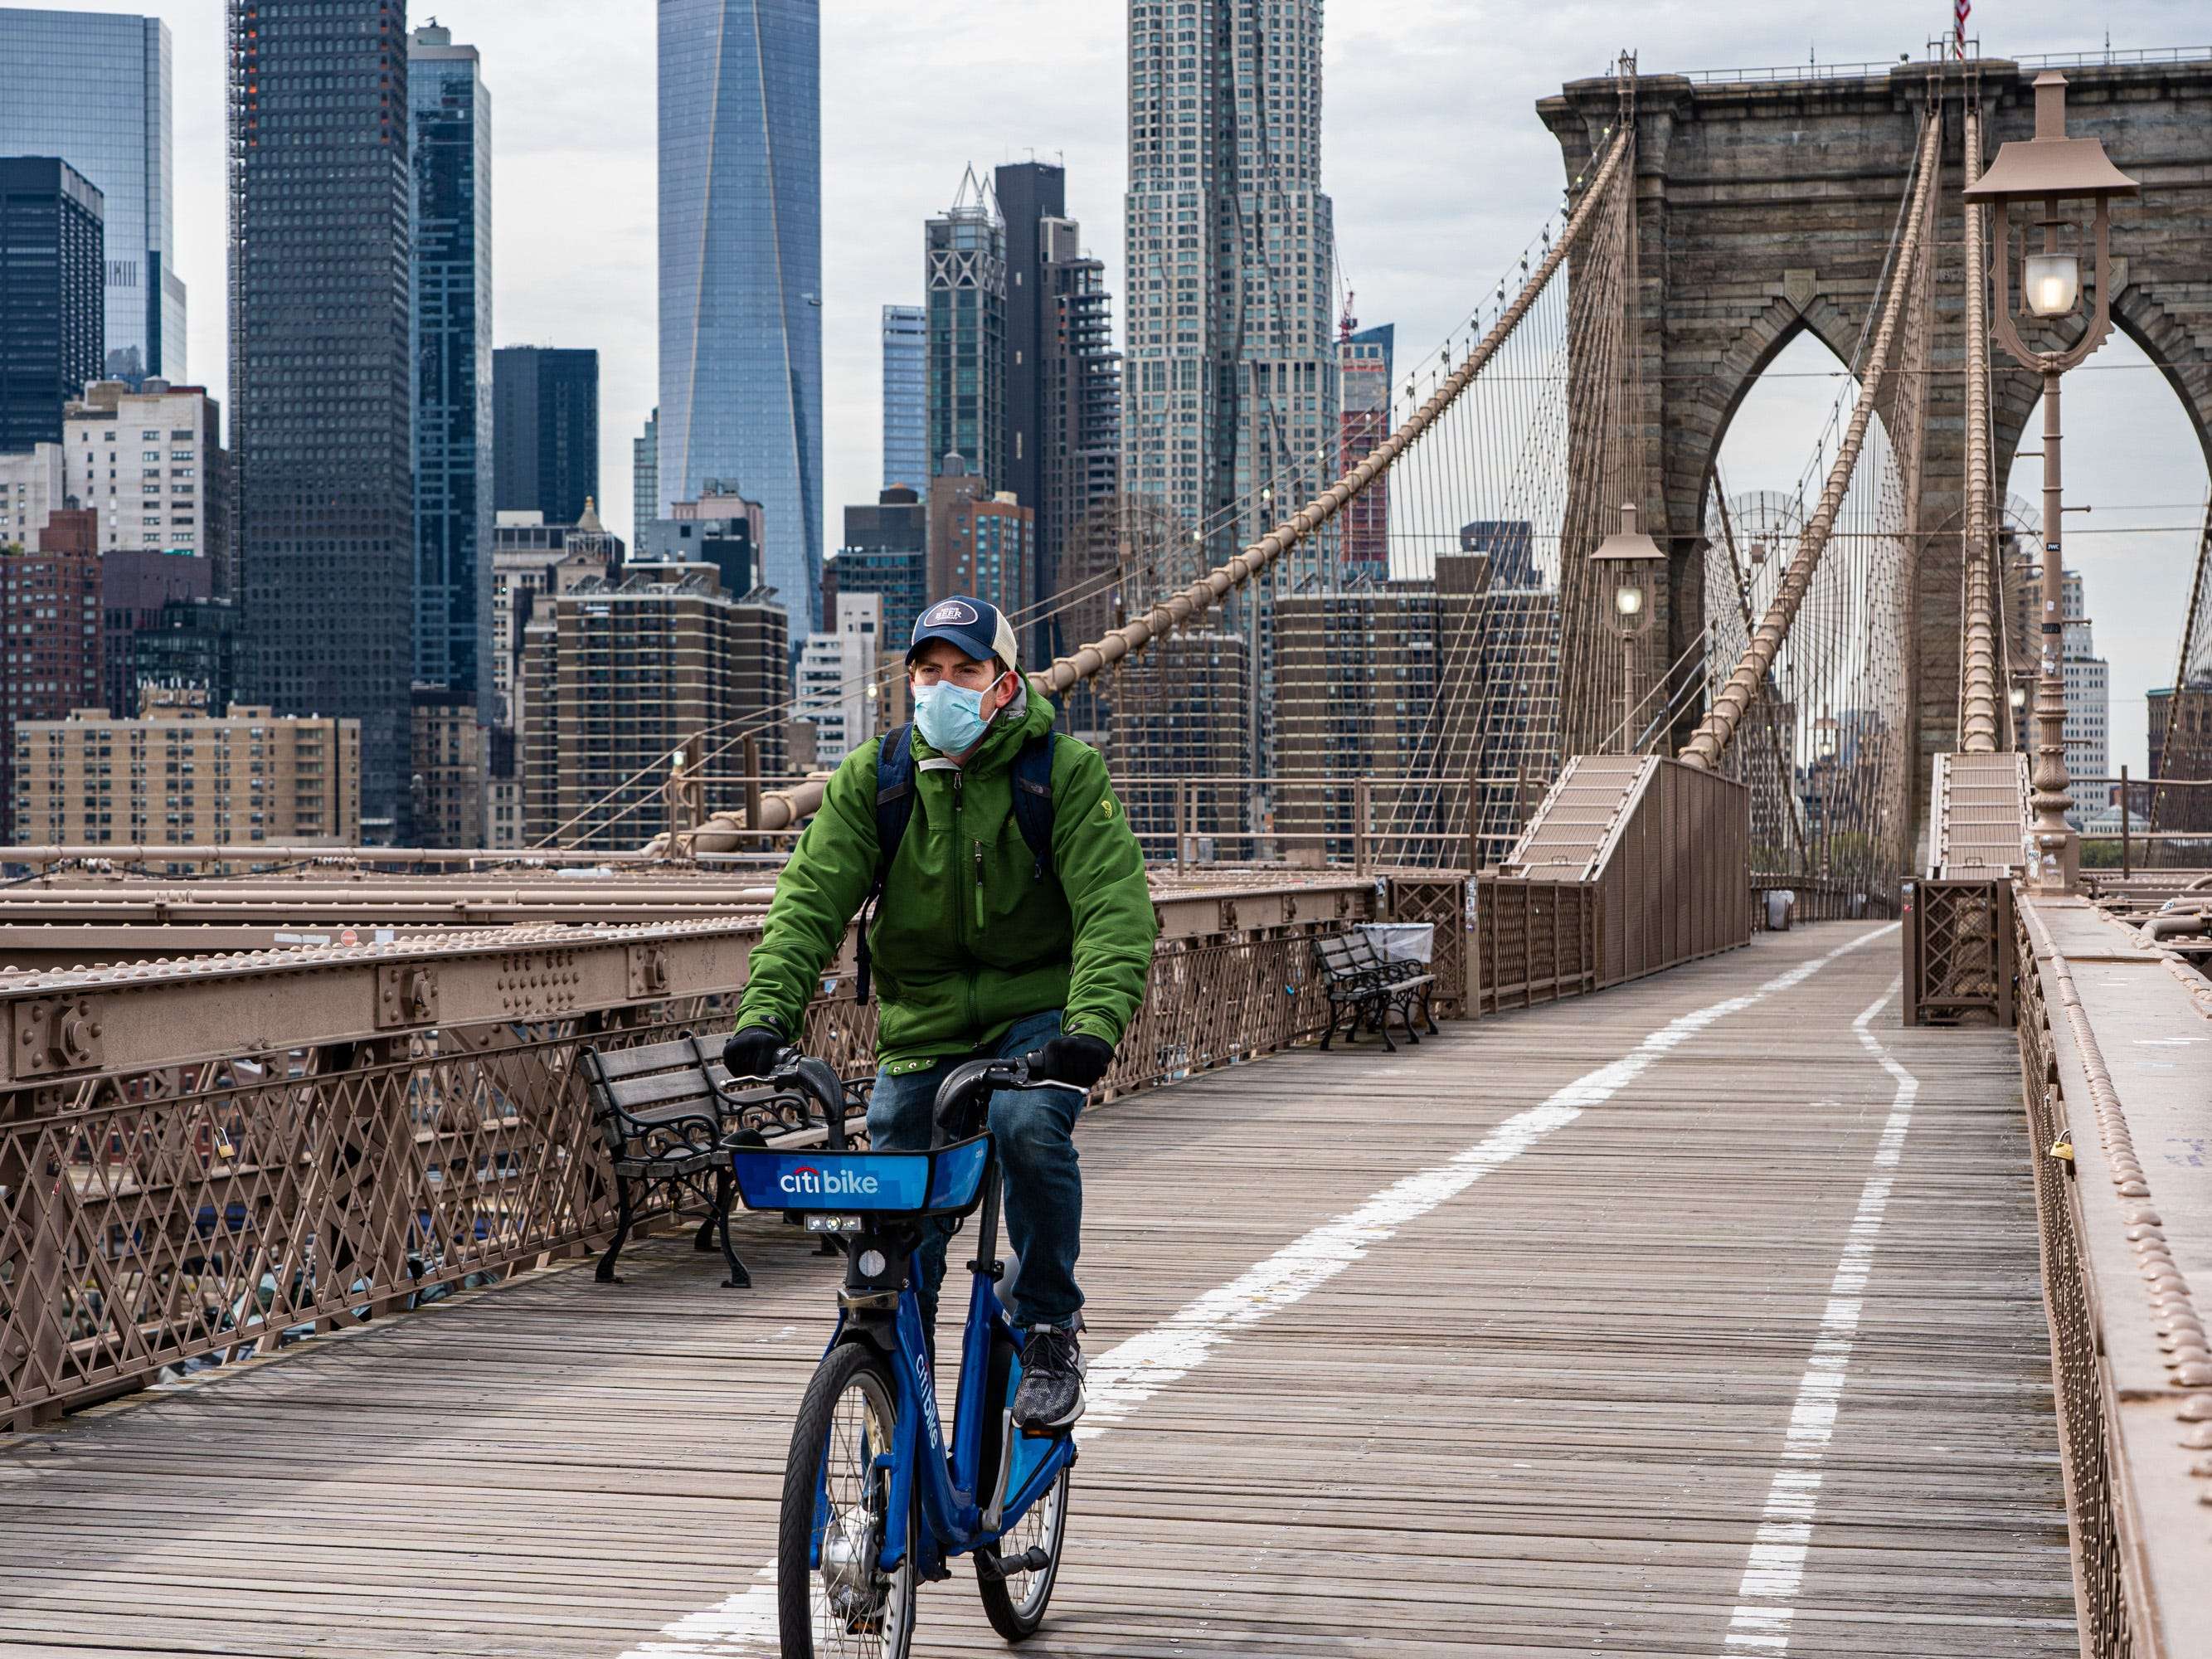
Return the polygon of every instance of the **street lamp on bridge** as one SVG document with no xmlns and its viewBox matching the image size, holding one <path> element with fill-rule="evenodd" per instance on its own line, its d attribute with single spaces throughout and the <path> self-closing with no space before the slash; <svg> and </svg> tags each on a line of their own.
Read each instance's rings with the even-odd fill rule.
<svg viewBox="0 0 2212 1659">
<path fill-rule="evenodd" d="M 2079 844 L 2063 814 L 2071 806 L 2063 741 L 2064 720 L 2060 394 L 2060 376 L 2094 351 L 2111 330 L 2108 201 L 2137 193 L 2137 184 L 2113 167 L 2097 138 L 2065 136 L 2065 77 L 2047 70 L 2035 81 L 2035 130 L 2032 140 L 2004 143 L 1990 168 L 1963 193 L 1969 207 L 1989 204 L 1996 210 L 1997 294 L 1992 322 L 1997 339 L 2018 362 L 2042 375 L 2044 406 L 2044 544 L 2040 638 L 2034 708 L 2037 732 L 2033 774 L 2038 883 L 2044 890 L 2070 890 L 2078 873 Z M 2017 331 L 2010 295 L 2014 242 L 2009 214 L 2013 204 L 2042 204 L 2040 251 L 2030 252 L 2024 225 L 2018 251 L 2025 314 L 2049 321 L 2068 317 L 2081 308 L 2083 291 L 2080 226 L 2061 212 L 2062 204 L 2091 204 L 2094 295 L 2087 329 L 2073 346 L 2041 352 L 2029 348 Z M 2071 228 L 2075 246 L 2061 247 L 2060 232 Z"/>
<path fill-rule="evenodd" d="M 1622 506 L 1623 530 L 1605 538 L 1589 558 L 1610 580 L 1613 615 L 1622 644 L 1623 676 L 1620 748 L 1625 755 L 1634 751 L 1634 652 L 1636 638 L 1648 629 L 1653 610 L 1649 573 L 1662 567 L 1663 553 L 1652 538 L 1637 531 L 1638 507 L 1632 502 Z"/>
</svg>

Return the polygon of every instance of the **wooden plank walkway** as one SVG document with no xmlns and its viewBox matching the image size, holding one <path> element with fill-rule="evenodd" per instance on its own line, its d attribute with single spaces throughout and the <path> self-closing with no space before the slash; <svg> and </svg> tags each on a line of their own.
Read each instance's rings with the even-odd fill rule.
<svg viewBox="0 0 2212 1659">
<path fill-rule="evenodd" d="M 2069 1655 L 2077 1650 L 2012 1034 L 1898 1029 L 1895 933 L 1834 923 L 1595 996 L 1455 1028 L 1416 1051 L 1289 1054 L 1115 1105 L 1083 1127 L 1093 1396 L 1127 1413 L 1083 1445 L 1066 1569 L 1035 1654 L 1064 1656 Z M 832 1274 L 789 1229 L 755 1229 L 754 1292 L 721 1291 L 718 1261 L 659 1240 L 638 1250 L 622 1287 L 560 1269 L 0 1443 L 0 1655 L 744 1656 L 758 1654 L 787 1425 L 830 1316 Z M 964 1566 L 923 1593 L 920 1652 L 997 1652 Z M 1147 1397 L 1115 1355 L 1132 1340 L 1190 1363 Z"/>
</svg>

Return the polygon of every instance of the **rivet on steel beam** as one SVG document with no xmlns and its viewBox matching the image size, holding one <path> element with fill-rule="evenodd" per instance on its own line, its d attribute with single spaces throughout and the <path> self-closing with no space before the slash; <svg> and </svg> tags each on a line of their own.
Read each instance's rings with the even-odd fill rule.
<svg viewBox="0 0 2212 1659">
<path fill-rule="evenodd" d="M 2193 1449 L 2212 1449 L 2212 1422 L 2198 1423 L 2182 1435 L 2180 1443 L 2184 1447 Z"/>
<path fill-rule="evenodd" d="M 2212 1398 L 2193 1398 L 2184 1403 L 2179 1410 L 2178 1415 L 2181 1420 L 2197 1422 L 2212 1420 Z"/>
</svg>

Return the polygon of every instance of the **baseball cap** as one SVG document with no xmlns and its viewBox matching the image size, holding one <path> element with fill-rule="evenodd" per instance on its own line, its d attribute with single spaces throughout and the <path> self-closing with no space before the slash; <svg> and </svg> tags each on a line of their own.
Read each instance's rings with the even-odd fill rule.
<svg viewBox="0 0 2212 1659">
<path fill-rule="evenodd" d="M 929 605 L 916 620 L 909 645 L 908 659 L 927 641 L 940 640 L 952 644 L 978 661 L 995 657 L 1011 669 L 1017 665 L 1016 634 L 1001 611 L 996 607 L 969 596 L 953 595 Z"/>
</svg>

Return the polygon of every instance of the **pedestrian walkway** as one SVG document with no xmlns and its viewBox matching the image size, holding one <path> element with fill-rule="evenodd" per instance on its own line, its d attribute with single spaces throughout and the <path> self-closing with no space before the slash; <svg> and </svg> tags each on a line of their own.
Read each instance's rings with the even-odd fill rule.
<svg viewBox="0 0 2212 1659">
<path fill-rule="evenodd" d="M 1083 1127 L 1092 1412 L 1075 1476 L 1068 1558 L 1036 1655 L 1073 1656 L 2074 1655 L 2072 1593 L 2013 1035 L 1899 1028 L 1896 930 L 1832 923 L 1596 995 L 1449 1028 L 1417 1049 L 1291 1053 L 1100 1109 Z M 754 1224 L 751 1293 L 722 1291 L 719 1261 L 665 1237 L 626 1255 L 621 1286 L 568 1267 L 94 1412 L 0 1445 L 0 1655 L 748 1656 L 775 1652 L 769 1566 L 788 1420 L 832 1316 L 834 1272 L 793 1231 Z M 924 1592 L 918 1652 L 960 1656 L 997 1651 L 965 1566 Z"/>
</svg>

